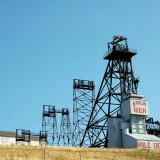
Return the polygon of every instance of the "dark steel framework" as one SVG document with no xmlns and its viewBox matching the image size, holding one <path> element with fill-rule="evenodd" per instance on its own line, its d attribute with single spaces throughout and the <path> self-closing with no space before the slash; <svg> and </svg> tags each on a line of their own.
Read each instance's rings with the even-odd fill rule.
<svg viewBox="0 0 160 160">
<path fill-rule="evenodd" d="M 83 137 L 84 133 L 85 130 L 89 119 L 89 115 L 90 115 L 93 108 L 94 101 L 95 97 L 95 85 L 93 81 L 83 80 L 78 79 L 74 79 L 73 82 L 73 146 L 80 146 L 80 143 Z M 93 137 L 89 140 L 93 141 Z"/>
<path fill-rule="evenodd" d="M 39 144 L 42 146 L 46 146 L 47 144 L 47 132 L 45 131 L 40 131 L 39 136 Z"/>
<path fill-rule="evenodd" d="M 160 137 L 160 122 L 159 121 L 155 121 L 153 118 L 149 117 L 147 117 L 146 120 L 146 125 L 147 133 L 153 135 L 158 136 L 156 137 Z"/>
<path fill-rule="evenodd" d="M 67 108 L 62 108 L 61 113 L 61 120 L 60 131 L 58 143 L 59 146 L 71 146 L 72 144 L 72 132 L 70 120 L 69 111 Z"/>
<path fill-rule="evenodd" d="M 30 143 L 30 139 L 31 135 L 30 130 L 18 129 L 16 129 L 16 144 L 20 144 L 27 143 L 29 144 Z"/>
<path fill-rule="evenodd" d="M 51 105 L 43 105 L 42 121 L 42 133 L 47 134 L 47 144 L 53 146 L 53 145 L 57 146 L 58 144 L 58 130 L 57 126 L 56 111 L 55 106 Z"/>
<path fill-rule="evenodd" d="M 120 117 L 121 115 L 121 109 L 120 105 L 123 98 L 124 97 L 131 94 L 137 94 L 138 81 L 134 76 L 132 65 L 132 61 L 131 60 L 134 55 L 136 55 L 136 52 L 128 48 L 127 38 L 126 38 L 122 36 L 114 36 L 112 42 L 108 43 L 108 52 L 104 59 L 108 61 L 108 62 L 100 87 L 91 113 L 89 119 L 88 123 L 81 142 L 80 146 L 99 147 L 107 147 L 108 139 L 108 135 L 107 122 L 109 117 Z M 96 134 L 94 134 L 93 129 L 97 130 Z M 91 139 L 95 139 L 92 143 Z M 96 113 L 95 115 L 95 111 L 96 109 Z"/>
<path fill-rule="evenodd" d="M 51 105 L 43 105 L 42 123 L 42 130 L 40 133 L 40 139 L 41 145 L 45 145 L 47 144 L 53 146 L 70 146 L 72 141 L 72 132 L 70 120 L 69 111 L 67 108 L 58 109 L 57 110 L 55 106 Z M 57 123 L 57 119 L 58 113 L 61 117 L 61 124 Z M 61 126 L 60 127 L 60 132 L 58 132 L 58 126 Z M 60 125 L 57 126 L 57 124 L 58 124 Z"/>
</svg>

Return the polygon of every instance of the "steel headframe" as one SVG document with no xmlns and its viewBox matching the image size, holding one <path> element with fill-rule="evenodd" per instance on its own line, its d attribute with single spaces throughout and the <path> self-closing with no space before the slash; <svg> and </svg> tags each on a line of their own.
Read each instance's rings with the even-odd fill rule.
<svg viewBox="0 0 160 160">
<path fill-rule="evenodd" d="M 82 138 L 80 146 L 97 147 L 107 147 L 108 139 L 108 135 L 107 122 L 109 117 L 120 117 L 121 115 L 121 111 L 120 106 L 124 95 L 135 94 L 137 94 L 138 81 L 134 76 L 131 59 L 136 53 L 136 52 L 128 48 L 127 38 L 123 36 L 114 36 L 112 42 L 108 43 L 108 52 L 105 56 L 104 59 L 109 61 L 108 62 L 100 87 L 91 113 L 88 122 L 87 126 Z M 95 135 L 93 131 L 92 133 L 93 128 L 94 129 L 98 130 L 97 131 Z M 94 137 L 94 141 L 91 143 L 90 138 Z M 95 111 L 96 109 L 96 113 L 95 115 Z M 98 115 L 98 119 L 96 118 Z"/>
<path fill-rule="evenodd" d="M 58 144 L 60 146 L 71 146 L 72 144 L 72 132 L 70 119 L 69 112 L 68 108 L 62 108 L 61 115 L 61 121 L 60 130 Z"/>
<path fill-rule="evenodd" d="M 42 132 L 45 134 L 47 134 L 47 144 L 53 146 L 53 145 L 57 146 L 58 144 L 58 131 L 57 124 L 56 113 L 55 106 L 51 105 L 43 105 L 42 121 Z"/>
<path fill-rule="evenodd" d="M 89 119 L 89 115 L 90 115 L 93 108 L 93 106 L 95 98 L 95 85 L 93 81 L 83 80 L 78 79 L 74 79 L 73 82 L 73 146 L 80 146 L 80 143 L 83 137 L 84 133 L 85 130 Z M 90 140 L 93 141 L 93 137 L 92 136 Z"/>
</svg>

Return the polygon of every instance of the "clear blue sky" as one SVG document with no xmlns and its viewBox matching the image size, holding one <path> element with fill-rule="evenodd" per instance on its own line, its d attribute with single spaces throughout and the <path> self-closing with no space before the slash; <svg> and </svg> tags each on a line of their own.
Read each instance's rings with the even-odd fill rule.
<svg viewBox="0 0 160 160">
<path fill-rule="evenodd" d="M 29 129 L 37 133 L 41 128 L 42 104 L 53 104 L 59 107 L 69 107 L 72 111 L 72 79 L 76 78 L 94 80 L 96 84 L 96 90 L 97 92 L 107 63 L 102 58 L 107 49 L 106 43 L 110 41 L 115 34 L 122 34 L 129 38 L 129 47 L 137 49 L 139 53 L 133 60 L 135 74 L 141 79 L 140 84 L 139 93 L 145 95 L 149 101 L 150 109 L 150 115 L 160 120 L 160 46 L 159 42 L 160 36 L 160 0 L 154 0 L 150 1 L 142 0 L 136 0 L 132 1 L 126 0 L 13 0 L 0 0 L 0 123 L 0 130 L 14 130 L 17 128 Z"/>
</svg>

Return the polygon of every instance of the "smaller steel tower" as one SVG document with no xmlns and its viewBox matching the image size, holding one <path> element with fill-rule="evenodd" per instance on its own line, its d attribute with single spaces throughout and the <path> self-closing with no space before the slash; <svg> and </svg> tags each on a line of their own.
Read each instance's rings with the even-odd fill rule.
<svg viewBox="0 0 160 160">
<path fill-rule="evenodd" d="M 53 145 L 57 146 L 58 144 L 58 131 L 57 126 L 56 111 L 55 106 L 51 105 L 43 105 L 42 121 L 42 132 L 47 134 L 47 141 L 48 145 L 54 146 Z"/>
<path fill-rule="evenodd" d="M 60 131 L 58 145 L 61 146 L 71 146 L 72 144 L 72 132 L 70 120 L 69 111 L 67 108 L 62 108 L 61 115 L 61 120 Z"/>
<path fill-rule="evenodd" d="M 73 82 L 73 146 L 80 146 L 80 143 L 81 141 L 85 130 L 92 110 L 95 97 L 95 85 L 93 81 L 83 80 L 78 79 L 74 79 Z M 92 138 L 91 136 L 90 141 L 93 141 L 93 137 Z M 94 114 L 96 111 L 95 109 Z M 94 131 L 93 129 L 92 132 Z"/>
</svg>

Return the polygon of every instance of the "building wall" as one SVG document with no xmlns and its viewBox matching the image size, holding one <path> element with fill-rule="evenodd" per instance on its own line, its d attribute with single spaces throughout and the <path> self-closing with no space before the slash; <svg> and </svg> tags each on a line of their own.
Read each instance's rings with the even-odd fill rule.
<svg viewBox="0 0 160 160">
<path fill-rule="evenodd" d="M 0 136 L 0 145 L 15 145 L 16 143 L 16 138 L 14 137 L 4 137 Z M 18 145 L 23 145 L 21 144 L 26 145 L 39 146 L 39 141 L 31 140 L 30 143 L 24 142 L 18 142 Z"/>
<path fill-rule="evenodd" d="M 137 140 L 123 132 L 122 136 L 123 134 L 123 148 L 137 148 Z"/>
<path fill-rule="evenodd" d="M 118 118 L 109 118 L 108 121 L 108 140 L 109 138 L 108 147 L 111 148 L 122 148 L 122 138 L 120 124 L 122 123 L 122 119 Z"/>
<path fill-rule="evenodd" d="M 39 144 L 40 146 L 39 141 L 32 141 L 31 140 L 30 145 L 35 146 L 39 146 Z"/>
<path fill-rule="evenodd" d="M 16 144 L 16 138 L 12 137 L 1 137 L 0 135 L 0 145 L 11 145 Z"/>
</svg>

